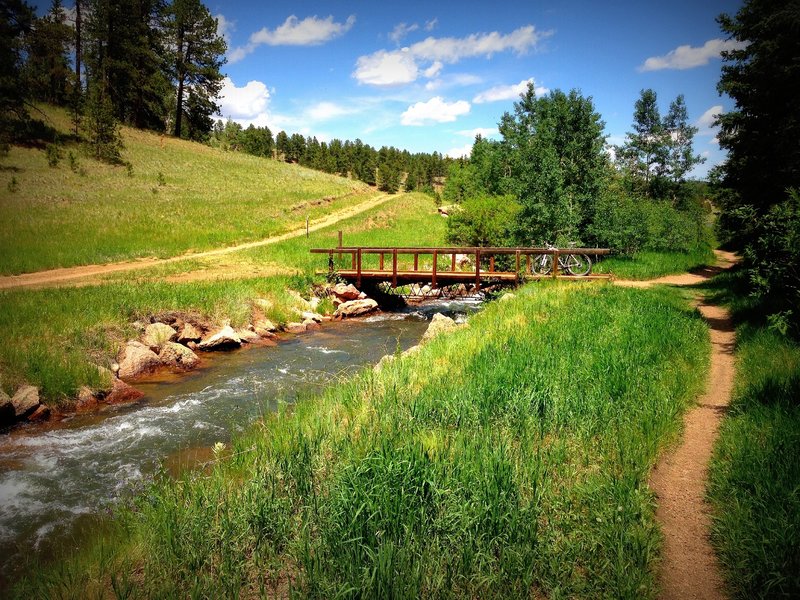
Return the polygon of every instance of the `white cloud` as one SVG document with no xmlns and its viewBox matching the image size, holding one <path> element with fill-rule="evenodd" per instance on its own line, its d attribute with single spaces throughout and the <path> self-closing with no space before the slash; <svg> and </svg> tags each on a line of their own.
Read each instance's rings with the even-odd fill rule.
<svg viewBox="0 0 800 600">
<path fill-rule="evenodd" d="M 437 96 L 426 102 L 418 102 L 410 106 L 401 116 L 401 124 L 408 126 L 419 126 L 431 123 L 439 123 L 455 121 L 459 117 L 469 113 L 471 107 L 468 102 L 462 100 L 450 103 L 444 101 L 441 97 Z"/>
<path fill-rule="evenodd" d="M 516 84 L 501 86 L 496 86 L 482 92 L 475 96 L 473 102 L 477 104 L 507 100 L 518 100 L 527 90 L 529 83 L 535 85 L 534 78 L 529 78 L 521 81 Z M 533 88 L 537 97 L 548 93 L 549 89 L 542 86 Z"/>
<path fill-rule="evenodd" d="M 474 144 L 470 143 L 464 146 L 460 147 L 453 148 L 449 150 L 445 153 L 448 157 L 456 159 L 464 157 L 470 157 L 473 145 Z"/>
<path fill-rule="evenodd" d="M 435 62 L 426 69 L 425 69 L 423 73 L 426 78 L 432 78 L 437 76 L 440 72 L 443 66 L 443 64 L 439 61 L 435 61 Z"/>
<path fill-rule="evenodd" d="M 697 125 L 700 129 L 700 134 L 705 135 L 711 135 L 711 130 L 717 117 L 724 111 L 722 105 L 715 105 L 706 110 L 703 114 L 697 121 Z"/>
<path fill-rule="evenodd" d="M 702 47 L 693 47 L 689 45 L 682 45 L 664 55 L 647 58 L 638 70 L 642 72 L 670 69 L 684 70 L 701 66 L 708 64 L 711 59 L 720 58 L 722 51 L 736 50 L 746 47 L 746 43 L 733 40 L 723 40 L 718 38 L 707 41 Z"/>
<path fill-rule="evenodd" d="M 225 117 L 236 118 L 253 118 L 267 111 L 270 98 L 270 93 L 266 85 L 262 82 L 254 80 L 250 81 L 243 87 L 237 87 L 229 77 L 225 77 L 220 95 L 220 112 Z"/>
<path fill-rule="evenodd" d="M 405 22 L 401 22 L 395 26 L 393 30 L 389 35 L 389 39 L 397 44 L 405 37 L 410 33 L 419 29 L 419 25 L 415 23 L 410 25 L 406 24 Z"/>
<path fill-rule="evenodd" d="M 335 22 L 332 15 L 325 18 L 314 16 L 300 20 L 294 15 L 288 16 L 283 24 L 272 30 L 265 27 L 251 35 L 248 42 L 245 46 L 235 48 L 228 55 L 228 63 L 236 62 L 254 51 L 259 45 L 280 46 L 311 46 L 323 44 L 347 33 L 354 26 L 356 19 L 354 15 L 350 15 L 344 23 Z"/>
<path fill-rule="evenodd" d="M 496 127 L 492 128 L 477 128 L 465 130 L 460 130 L 456 132 L 459 135 L 465 136 L 474 139 L 478 135 L 484 138 L 492 137 L 498 135 L 499 133 L 498 129 Z"/>
<path fill-rule="evenodd" d="M 351 114 L 355 111 L 346 107 L 327 101 L 322 101 L 312 106 L 305 112 L 308 119 L 316 121 L 326 121 Z"/>
<path fill-rule="evenodd" d="M 230 43 L 230 34 L 236 30 L 235 22 L 227 19 L 223 14 L 220 13 L 213 16 L 217 21 L 217 34 L 224 38 L 227 43 Z"/>
<path fill-rule="evenodd" d="M 435 18 L 425 23 L 425 30 L 429 32 L 436 28 L 438 24 L 438 18 Z"/>
<path fill-rule="evenodd" d="M 443 89 L 468 86 L 479 84 L 483 81 L 479 76 L 465 73 L 447 75 L 446 77 L 434 79 L 426 83 L 425 88 L 427 91 L 431 91 L 439 89 Z"/>
<path fill-rule="evenodd" d="M 367 56 L 363 56 L 358 59 L 354 76 L 359 82 L 371 85 L 380 86 L 396 85 L 410 83 L 417 79 L 419 70 L 414 58 L 405 50 L 390 52 L 382 50 Z"/>
<path fill-rule="evenodd" d="M 465 58 L 482 57 L 490 58 L 495 53 L 510 51 L 523 54 L 533 48 L 542 39 L 550 35 L 550 32 L 539 32 L 531 25 L 527 25 L 507 34 L 497 32 L 473 34 L 463 38 L 441 38 L 429 37 L 408 47 L 393 51 L 380 50 L 372 54 L 359 57 L 353 75 L 359 82 L 374 85 L 396 85 L 415 81 L 421 70 L 424 75 L 436 64 L 454 64 Z M 380 64 L 401 64 L 405 66 L 398 77 L 385 76 L 376 76 L 375 70 Z M 432 63 L 423 69 L 419 63 Z M 440 67 L 433 70 L 434 76 L 442 69 Z"/>
</svg>

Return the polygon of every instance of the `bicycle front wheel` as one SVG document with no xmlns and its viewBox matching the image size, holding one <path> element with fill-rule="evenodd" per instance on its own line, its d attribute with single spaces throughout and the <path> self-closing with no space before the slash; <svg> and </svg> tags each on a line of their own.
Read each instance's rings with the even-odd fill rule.
<svg viewBox="0 0 800 600">
<path fill-rule="evenodd" d="M 533 261 L 532 266 L 533 273 L 537 275 L 548 275 L 552 269 L 553 259 L 552 255 L 546 254 L 541 255 L 537 255 Z"/>
<path fill-rule="evenodd" d="M 571 275 L 578 276 L 585 276 L 589 274 L 591 270 L 592 264 L 590 257 L 584 254 L 578 255 L 569 255 L 567 259 L 567 270 Z"/>
</svg>

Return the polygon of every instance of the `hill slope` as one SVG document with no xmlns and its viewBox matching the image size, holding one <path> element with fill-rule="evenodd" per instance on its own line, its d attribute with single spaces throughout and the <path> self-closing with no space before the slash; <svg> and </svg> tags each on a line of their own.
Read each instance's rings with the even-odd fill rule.
<svg viewBox="0 0 800 600">
<path fill-rule="evenodd" d="M 47 154 L 38 149 L 14 147 L 0 170 L 0 275 L 150 256 L 163 257 L 265 238 L 300 226 L 307 217 L 314 219 L 364 200 L 373 190 L 362 183 L 263 158 L 217 150 L 204 145 L 123 127 L 124 158 L 132 167 L 104 165 L 84 156 L 78 144 L 68 143 L 59 146 L 61 158 L 56 166 L 49 166 Z M 52 125 L 68 139 L 69 120 L 63 111 L 47 108 L 44 112 Z"/>
</svg>

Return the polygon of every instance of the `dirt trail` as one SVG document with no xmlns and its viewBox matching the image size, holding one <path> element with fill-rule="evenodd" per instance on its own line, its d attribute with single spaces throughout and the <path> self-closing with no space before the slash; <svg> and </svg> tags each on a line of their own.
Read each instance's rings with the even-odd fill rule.
<svg viewBox="0 0 800 600">
<path fill-rule="evenodd" d="M 684 418 L 684 431 L 680 446 L 661 458 L 651 476 L 650 484 L 658 499 L 657 517 L 665 538 L 660 575 L 661 598 L 668 600 L 721 599 L 726 597 L 718 563 L 709 539 L 711 522 L 709 505 L 704 500 L 708 474 L 707 469 L 720 424 L 731 398 L 734 376 L 735 330 L 729 313 L 726 309 L 700 302 L 699 309 L 710 328 L 712 353 L 706 393 L 698 400 L 698 404 L 687 412 Z M 718 265 L 695 273 L 665 277 L 644 282 L 618 281 L 617 284 L 633 287 L 648 287 L 655 284 L 689 285 L 698 283 L 733 265 L 737 260 L 734 254 L 717 251 Z"/>
<path fill-rule="evenodd" d="M 109 274 L 139 269 L 191 259 L 200 259 L 223 255 L 243 250 L 277 243 L 306 234 L 305 226 L 276 236 L 242 244 L 195 253 L 176 256 L 164 259 L 143 259 L 98 265 L 90 265 L 62 268 L 10 276 L 0 276 L 0 290 L 27 287 L 49 287 L 64 284 L 72 284 L 78 281 L 87 283 Z M 376 207 L 390 199 L 390 195 L 382 194 L 364 202 L 330 214 L 309 224 L 308 232 L 313 232 Z"/>
</svg>

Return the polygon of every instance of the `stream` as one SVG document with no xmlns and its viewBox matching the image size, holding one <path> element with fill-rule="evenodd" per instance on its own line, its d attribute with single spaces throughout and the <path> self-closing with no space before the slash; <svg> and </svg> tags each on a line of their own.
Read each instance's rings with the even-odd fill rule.
<svg viewBox="0 0 800 600">
<path fill-rule="evenodd" d="M 263 415 L 276 409 L 277 404 L 311 396 L 332 382 L 378 361 L 382 356 L 417 344 L 434 313 L 441 312 L 461 321 L 480 307 L 477 300 L 431 302 L 358 320 L 323 324 L 323 328 L 281 342 L 277 347 L 255 348 L 213 354 L 208 366 L 188 374 L 159 381 L 136 384 L 146 396 L 133 404 L 110 407 L 98 413 L 76 416 L 45 427 L 21 427 L 8 434 L 0 434 L 0 592 L 31 557 L 44 559 L 76 545 L 97 526 L 97 516 L 107 511 L 117 499 L 137 488 L 161 466 L 172 474 L 211 458 L 210 446 L 226 441 Z"/>
</svg>

